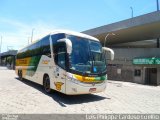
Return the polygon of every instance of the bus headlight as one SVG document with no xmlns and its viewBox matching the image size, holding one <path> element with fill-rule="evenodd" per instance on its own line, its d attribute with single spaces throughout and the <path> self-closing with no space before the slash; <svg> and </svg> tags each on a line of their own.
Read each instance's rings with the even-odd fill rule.
<svg viewBox="0 0 160 120">
<path fill-rule="evenodd" d="M 74 83 L 79 84 L 80 82 L 80 81 L 72 77 L 68 77 L 68 79 L 66 79 Z"/>
</svg>

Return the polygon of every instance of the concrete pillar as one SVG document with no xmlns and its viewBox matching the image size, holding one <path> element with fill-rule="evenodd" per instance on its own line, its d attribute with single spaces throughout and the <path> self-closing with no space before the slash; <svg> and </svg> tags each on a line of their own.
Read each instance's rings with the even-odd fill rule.
<svg viewBox="0 0 160 120">
<path fill-rule="evenodd" d="M 2 57 L 0 55 L 0 66 L 2 66 Z"/>
<path fill-rule="evenodd" d="M 5 66 L 7 66 L 7 57 L 5 57 Z"/>
<path fill-rule="evenodd" d="M 142 70 L 142 83 L 145 84 L 146 80 L 146 75 L 145 77 L 146 73 L 146 67 L 143 67 Z"/>
<path fill-rule="evenodd" d="M 15 70 L 15 69 L 16 59 L 15 61 L 16 57 L 17 56 L 13 56 L 13 70 Z"/>
<path fill-rule="evenodd" d="M 159 45 L 160 41 L 158 37 L 157 40 L 157 48 L 160 48 L 160 43 Z"/>
<path fill-rule="evenodd" d="M 160 68 L 157 68 L 157 85 L 160 85 Z"/>
</svg>

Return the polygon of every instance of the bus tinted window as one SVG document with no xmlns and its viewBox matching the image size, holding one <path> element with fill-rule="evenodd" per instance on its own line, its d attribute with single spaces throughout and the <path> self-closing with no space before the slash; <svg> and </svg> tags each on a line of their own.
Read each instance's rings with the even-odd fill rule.
<svg viewBox="0 0 160 120">
<path fill-rule="evenodd" d="M 35 52 L 36 55 L 41 55 L 41 41 L 39 41 L 38 43 L 37 41 Z"/>
<path fill-rule="evenodd" d="M 41 46 L 42 54 L 45 55 L 50 56 L 51 54 L 50 45 L 49 36 L 48 36 L 44 38 L 43 38 L 41 42 Z"/>
<path fill-rule="evenodd" d="M 34 44 L 30 47 L 29 51 L 29 55 L 27 55 L 28 57 L 31 56 L 36 56 L 41 54 L 40 43 L 41 42 L 38 42 Z"/>
<path fill-rule="evenodd" d="M 40 55 L 47 55 L 49 58 L 51 55 L 51 51 L 50 46 L 49 35 L 43 38 L 39 41 L 31 45 L 24 49 L 23 49 L 17 54 L 17 58 L 19 59 L 29 57 Z M 58 33 L 60 34 L 56 34 L 51 36 L 52 38 L 52 42 L 54 45 L 57 41 L 58 40 L 64 38 L 65 38 L 65 34 L 63 33 Z"/>
<path fill-rule="evenodd" d="M 58 41 L 57 40 L 64 38 L 65 38 L 65 34 L 63 33 L 58 33 L 60 34 L 56 34 L 51 36 L 52 40 L 52 44 L 54 44 Z"/>
</svg>

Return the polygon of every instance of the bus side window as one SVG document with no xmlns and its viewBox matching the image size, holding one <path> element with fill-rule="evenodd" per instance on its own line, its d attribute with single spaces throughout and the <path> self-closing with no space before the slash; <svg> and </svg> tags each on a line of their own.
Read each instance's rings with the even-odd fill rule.
<svg viewBox="0 0 160 120">
<path fill-rule="evenodd" d="M 56 48 L 56 49 L 55 53 L 56 51 L 55 56 L 55 63 L 59 66 L 64 69 L 66 69 L 66 47 L 64 46 L 59 46 L 57 47 Z"/>
<path fill-rule="evenodd" d="M 44 38 L 43 38 L 41 42 L 41 46 L 42 54 L 47 56 L 50 57 L 51 57 L 51 51 L 50 47 L 49 36 L 48 36 Z"/>
</svg>

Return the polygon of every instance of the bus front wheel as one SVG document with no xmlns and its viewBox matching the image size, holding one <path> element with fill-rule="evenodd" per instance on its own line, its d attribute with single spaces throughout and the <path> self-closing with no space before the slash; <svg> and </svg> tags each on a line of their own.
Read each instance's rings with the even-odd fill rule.
<svg viewBox="0 0 160 120">
<path fill-rule="evenodd" d="M 51 93 L 50 83 L 50 79 L 48 75 L 45 75 L 43 79 L 43 86 L 46 93 Z"/>
</svg>

